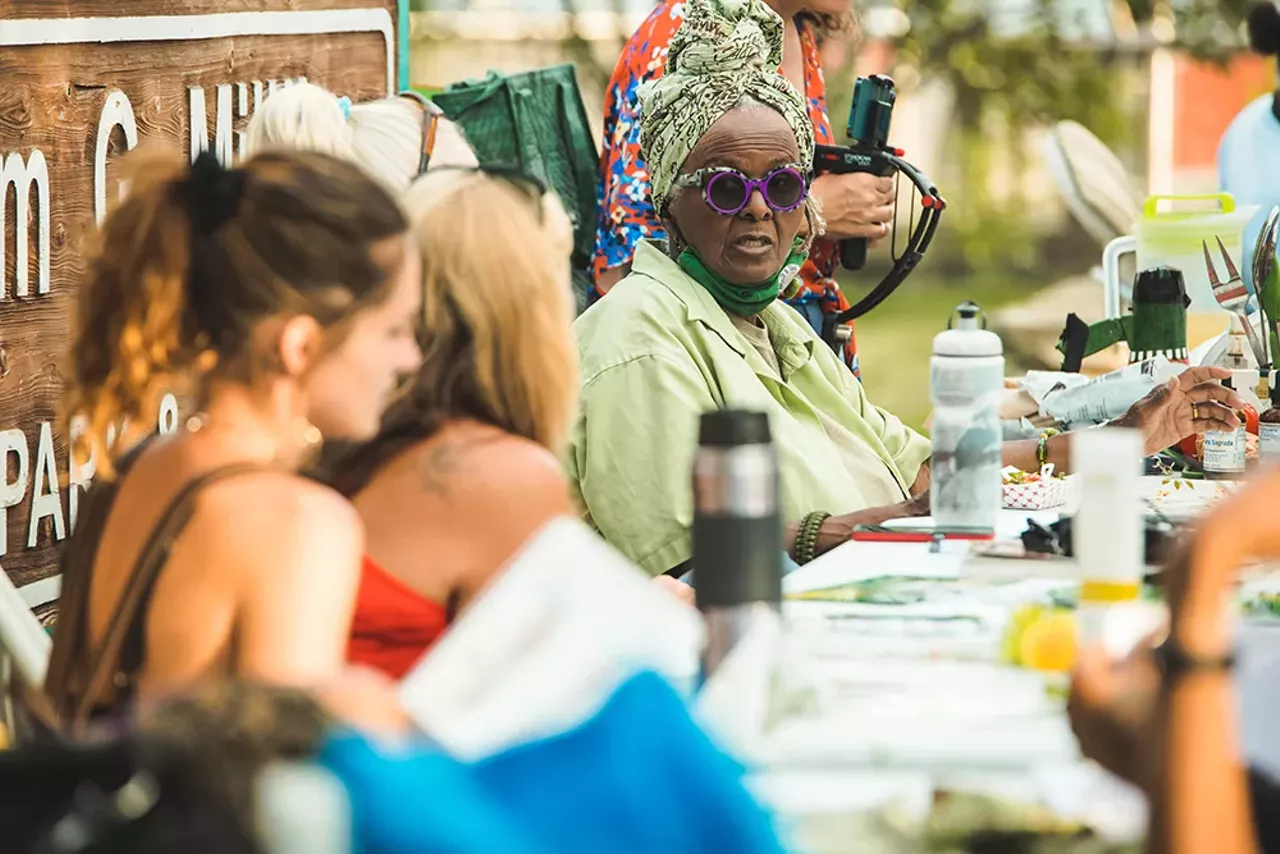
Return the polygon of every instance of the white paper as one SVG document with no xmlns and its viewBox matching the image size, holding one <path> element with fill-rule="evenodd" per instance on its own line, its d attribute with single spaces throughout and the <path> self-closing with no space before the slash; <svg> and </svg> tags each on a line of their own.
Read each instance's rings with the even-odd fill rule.
<svg viewBox="0 0 1280 854">
<path fill-rule="evenodd" d="M 1043 762 L 1071 761 L 1079 754 L 1060 706 L 1047 695 L 1042 675 L 987 663 L 885 658 L 823 661 L 813 675 L 820 697 L 819 710 L 782 722 L 771 735 L 767 751 L 773 767 L 795 767 L 811 763 L 912 768 L 1029 771 Z"/>
<path fill-rule="evenodd" d="M 893 575 L 924 578 L 957 579 L 968 552 L 968 542 L 951 540 L 943 542 L 940 551 L 932 553 L 932 543 L 849 542 L 831 551 L 788 575 L 783 581 L 784 594 L 798 593 L 845 585 L 868 579 Z"/>
<path fill-rule="evenodd" d="M 1082 374 L 1076 373 L 1041 371 L 1029 371 L 1018 383 L 1019 389 L 1025 392 L 1038 404 L 1052 391 L 1072 388 L 1084 385 L 1089 382 L 1090 378 Z"/>
<path fill-rule="evenodd" d="M 1118 844 L 1138 842 L 1144 837 L 1147 820 L 1147 800 L 1141 791 L 1090 762 L 1065 764 L 1048 764 L 1036 771 L 1035 784 L 1046 805 L 1061 818 L 1085 823 L 1107 841 Z"/>
<path fill-rule="evenodd" d="M 525 741 L 566 731 L 594 714 L 623 680 L 642 669 L 654 670 L 681 685 L 691 685 L 697 674 L 703 627 L 698 613 L 663 589 L 576 519 L 559 519 L 544 526 L 404 680 L 399 695 L 410 716 L 447 749 L 463 758 L 478 758 Z"/>
<path fill-rule="evenodd" d="M 1080 383 L 1077 379 L 1057 382 L 1046 388 L 1047 380 L 1052 374 L 1030 374 L 1023 380 L 1022 387 L 1040 404 L 1040 414 L 1073 426 L 1099 423 L 1122 415 L 1136 402 L 1158 385 L 1180 374 L 1186 369 L 1186 365 L 1171 362 L 1162 355 Z"/>
</svg>

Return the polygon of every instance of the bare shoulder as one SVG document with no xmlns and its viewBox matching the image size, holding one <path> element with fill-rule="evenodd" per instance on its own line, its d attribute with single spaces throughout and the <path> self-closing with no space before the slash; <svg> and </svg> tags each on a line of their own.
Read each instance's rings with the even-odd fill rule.
<svg viewBox="0 0 1280 854">
<path fill-rule="evenodd" d="M 332 676 L 342 665 L 356 599 L 365 544 L 363 525 L 351 504 L 328 488 L 290 473 L 256 472 L 230 478 L 211 487 L 198 505 L 200 547 L 205 548 L 205 560 L 234 574 L 237 601 L 235 669 L 247 678 L 273 683 L 312 684 Z"/>
<path fill-rule="evenodd" d="M 350 554 L 359 555 L 363 548 L 363 526 L 355 510 L 345 498 L 326 486 L 288 472 L 254 472 L 227 479 L 209 487 L 199 499 L 198 512 L 202 529 L 220 536 L 219 541 L 243 562 L 272 565 L 282 571 L 289 566 L 306 565 L 314 559 L 346 566 Z"/>
<path fill-rule="evenodd" d="M 529 440 L 487 427 L 461 426 L 448 428 L 415 450 L 412 469 L 424 494 L 437 496 L 456 506 L 464 506 L 472 510 L 482 510 L 487 505 L 504 506 L 514 498 L 544 502 L 553 510 L 569 506 L 567 485 L 561 462 L 543 446 Z"/>
<path fill-rule="evenodd" d="M 225 480 L 209 487 L 200 498 L 201 509 L 215 510 L 233 514 L 252 524 L 256 522 L 273 527 L 295 524 L 328 523 L 338 525 L 345 523 L 358 524 L 358 518 L 347 500 L 328 486 L 290 472 L 276 471 L 248 472 Z"/>
</svg>

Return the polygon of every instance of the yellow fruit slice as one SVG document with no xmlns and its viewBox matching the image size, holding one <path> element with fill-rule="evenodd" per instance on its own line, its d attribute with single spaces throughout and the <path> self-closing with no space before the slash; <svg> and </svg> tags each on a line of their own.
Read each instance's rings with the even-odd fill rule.
<svg viewBox="0 0 1280 854">
<path fill-rule="evenodd" d="M 1049 610 L 1047 606 L 1041 604 L 1032 603 L 1019 606 L 1012 615 L 1003 635 L 1000 654 L 1001 662 L 1018 667 L 1021 663 L 1021 643 L 1023 634 L 1027 628 L 1041 619 Z"/>
<path fill-rule="evenodd" d="M 1047 672 L 1068 672 L 1074 667 L 1077 655 L 1077 637 L 1075 620 L 1069 612 L 1049 615 L 1027 627 L 1023 632 L 1019 645 L 1019 658 L 1024 667 Z"/>
</svg>

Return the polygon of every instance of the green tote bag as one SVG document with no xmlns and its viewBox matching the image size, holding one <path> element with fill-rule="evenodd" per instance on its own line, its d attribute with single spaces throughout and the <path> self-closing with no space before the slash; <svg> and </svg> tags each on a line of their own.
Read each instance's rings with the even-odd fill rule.
<svg viewBox="0 0 1280 854">
<path fill-rule="evenodd" d="M 558 193 L 574 226 L 574 250 L 571 258 L 579 310 L 584 305 L 595 238 L 597 207 L 596 187 L 599 174 L 599 158 L 572 63 L 509 75 L 491 71 L 485 78 L 454 83 L 432 97 L 447 117 L 461 127 L 482 165 L 513 166 L 544 181 Z"/>
</svg>

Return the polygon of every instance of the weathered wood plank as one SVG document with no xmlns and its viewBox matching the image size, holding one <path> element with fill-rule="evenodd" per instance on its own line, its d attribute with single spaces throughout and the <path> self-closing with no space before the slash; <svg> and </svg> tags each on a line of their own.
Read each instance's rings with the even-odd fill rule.
<svg viewBox="0 0 1280 854">
<path fill-rule="evenodd" d="M 231 12 L 300 11 L 327 9 L 388 7 L 394 16 L 396 5 L 378 0 L 0 0 L 0 18 L 56 17 L 83 18 L 148 15 L 199 14 Z"/>
<path fill-rule="evenodd" d="M 388 51 L 396 52 L 380 32 L 324 32 L 105 43 L 4 45 L 6 22 L 34 19 L 274 12 L 310 13 L 305 30 L 324 29 L 323 10 L 384 9 L 395 22 L 395 0 L 97 0 L 0 0 L 0 210 L 3 214 L 0 302 L 0 465 L 1 564 L 19 586 L 54 573 L 61 540 L 70 527 L 68 457 L 58 412 L 76 287 L 83 273 L 82 253 L 95 221 L 95 181 L 105 188 L 106 203 L 117 197 L 114 162 L 127 147 L 125 130 L 102 117 L 132 115 L 137 141 L 160 138 L 176 141 L 189 151 L 192 129 L 192 88 L 203 91 L 204 116 L 194 115 L 196 127 L 206 126 L 209 147 L 239 149 L 235 137 L 268 87 L 303 76 L 357 100 L 379 97 L 395 86 L 387 77 Z M 98 158 L 100 134 L 109 137 L 105 158 Z M 48 225 L 47 252 L 39 229 L 43 221 Z M 200 18 L 192 18 L 192 32 L 202 33 Z M 19 273 L 19 254 L 25 255 L 25 277 Z M 42 269 L 47 269 L 47 290 L 42 293 Z"/>
</svg>

